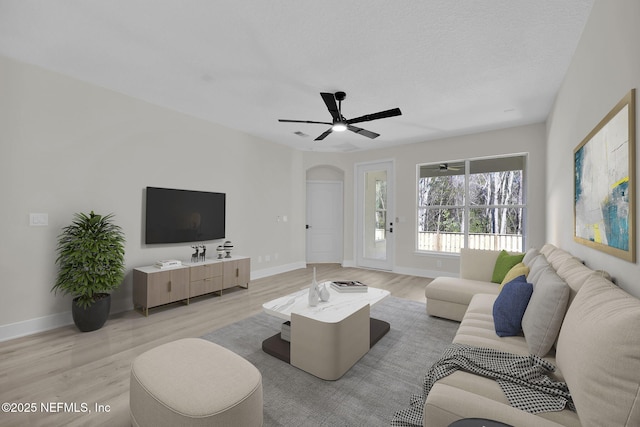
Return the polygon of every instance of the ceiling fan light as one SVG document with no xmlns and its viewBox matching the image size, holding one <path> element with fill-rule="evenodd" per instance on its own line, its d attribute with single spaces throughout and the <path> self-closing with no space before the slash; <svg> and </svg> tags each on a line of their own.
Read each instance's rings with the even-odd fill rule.
<svg viewBox="0 0 640 427">
<path fill-rule="evenodd" d="M 341 122 L 338 122 L 333 124 L 332 129 L 335 132 L 342 132 L 348 129 L 346 124 Z"/>
</svg>

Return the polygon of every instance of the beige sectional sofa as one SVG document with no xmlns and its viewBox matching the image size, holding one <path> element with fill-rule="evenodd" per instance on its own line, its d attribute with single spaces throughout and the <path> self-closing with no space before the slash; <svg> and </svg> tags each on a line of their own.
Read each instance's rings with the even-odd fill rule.
<svg viewBox="0 0 640 427">
<path fill-rule="evenodd" d="M 492 348 L 520 355 L 537 354 L 556 366 L 555 379 L 567 383 L 577 411 L 566 410 L 533 414 L 511 407 L 498 384 L 493 380 L 462 371 L 458 371 L 436 382 L 429 393 L 424 405 L 424 427 L 446 426 L 461 418 L 488 418 L 515 426 L 640 426 L 640 300 L 628 294 L 611 282 L 605 272 L 591 270 L 566 251 L 547 244 L 538 251 L 533 249 L 526 253 L 523 262 L 530 269 L 526 280 L 535 286 L 522 321 L 523 335 L 500 337 L 496 334 L 493 316 L 493 306 L 499 294 L 499 285 L 490 281 L 499 251 L 465 250 L 461 251 L 461 270 L 459 278 L 441 277 L 434 279 L 425 289 L 428 314 L 461 322 L 453 343 Z"/>
</svg>

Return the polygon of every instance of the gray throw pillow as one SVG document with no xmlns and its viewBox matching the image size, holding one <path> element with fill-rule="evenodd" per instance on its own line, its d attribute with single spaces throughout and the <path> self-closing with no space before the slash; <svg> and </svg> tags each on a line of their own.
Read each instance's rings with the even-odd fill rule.
<svg viewBox="0 0 640 427">
<path fill-rule="evenodd" d="M 543 254 L 538 254 L 540 255 L 536 256 L 529 266 L 530 270 L 527 278 L 528 282 L 533 284 L 534 288 L 535 287 L 539 278 L 544 270 L 549 269 L 550 265 Z"/>
<path fill-rule="evenodd" d="M 522 319 L 522 328 L 530 353 L 543 357 L 549 352 L 557 338 L 566 311 L 570 288 L 550 267 L 542 271 Z"/>
<path fill-rule="evenodd" d="M 525 266 L 530 267 L 533 261 L 539 254 L 539 250 L 535 248 L 531 248 L 526 251 L 526 252 L 524 257 L 522 261 L 523 262 Z"/>
</svg>

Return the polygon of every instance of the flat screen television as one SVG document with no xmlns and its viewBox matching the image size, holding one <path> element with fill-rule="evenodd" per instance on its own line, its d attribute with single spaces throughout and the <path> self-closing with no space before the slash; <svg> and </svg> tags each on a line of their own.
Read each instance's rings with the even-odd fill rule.
<svg viewBox="0 0 640 427">
<path fill-rule="evenodd" d="M 199 242 L 225 238 L 225 222 L 226 194 L 222 193 L 151 187 L 146 187 L 146 200 L 145 243 L 149 244 L 168 243 Z"/>
</svg>

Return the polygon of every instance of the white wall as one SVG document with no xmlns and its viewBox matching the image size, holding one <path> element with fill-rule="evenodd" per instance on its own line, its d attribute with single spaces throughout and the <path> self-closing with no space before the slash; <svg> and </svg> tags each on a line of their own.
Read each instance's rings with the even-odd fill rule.
<svg viewBox="0 0 640 427">
<path fill-rule="evenodd" d="M 596 0 L 569 69 L 556 99 L 554 108 L 547 122 L 548 145 L 547 166 L 547 240 L 571 252 L 593 268 L 607 270 L 621 287 L 636 296 L 640 296 L 639 269 L 637 263 L 631 263 L 574 242 L 573 237 L 573 150 L 631 88 L 640 88 L 640 24 L 640 0 Z M 635 239 L 638 244 L 638 196 L 640 192 L 636 184 L 636 226 Z M 636 171 L 640 152 L 636 147 Z M 636 98 L 636 114 L 640 112 Z M 636 124 L 640 125 L 640 118 L 636 116 Z"/>
<path fill-rule="evenodd" d="M 527 195 L 528 201 L 528 218 L 527 227 L 529 239 L 526 247 L 540 247 L 545 241 L 545 164 L 546 160 L 544 123 L 507 129 L 414 144 L 393 148 L 347 153 L 331 153 L 309 152 L 304 153 L 304 168 L 308 169 L 317 165 L 332 164 L 342 169 L 345 173 L 345 243 L 344 247 L 345 265 L 354 265 L 355 256 L 354 241 L 354 171 L 356 163 L 393 159 L 395 163 L 396 216 L 406 218 L 406 222 L 400 223 L 395 222 L 394 228 L 396 241 L 395 272 L 431 277 L 438 275 L 457 275 L 459 271 L 459 259 L 457 255 L 416 254 L 417 210 L 416 168 L 418 164 L 517 153 L 528 153 Z"/>
<path fill-rule="evenodd" d="M 115 221 L 123 227 L 127 239 L 126 256 L 127 273 L 124 284 L 114 295 L 112 312 L 131 308 L 132 276 L 131 269 L 164 258 L 188 259 L 191 251 L 189 244 L 147 246 L 143 242 L 143 188 L 151 186 L 222 192 L 227 193 L 227 238 L 234 243 L 236 253 L 252 257 L 252 278 L 304 266 L 304 172 L 301 152 L 159 107 L 36 67 L 0 57 L 0 195 L 2 218 L 0 225 L 0 339 L 66 323 L 70 318 L 70 299 L 49 293 L 56 276 L 55 255 L 56 237 L 75 212 L 115 213 Z M 29 227 L 28 216 L 32 213 L 49 213 L 49 226 Z M 272 261 L 257 263 L 257 257 L 269 254 Z M 289 222 L 275 222 L 278 215 L 288 215 Z M 211 254 L 220 241 L 207 243 Z"/>
</svg>

